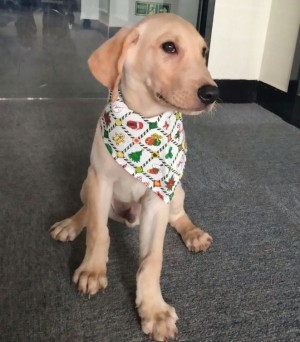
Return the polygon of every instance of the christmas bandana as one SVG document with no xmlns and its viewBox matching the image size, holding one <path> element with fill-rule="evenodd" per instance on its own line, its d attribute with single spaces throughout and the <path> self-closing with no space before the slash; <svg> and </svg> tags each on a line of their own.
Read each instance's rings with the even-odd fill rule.
<svg viewBox="0 0 300 342">
<path fill-rule="evenodd" d="M 121 92 L 116 101 L 112 102 L 110 93 L 109 101 L 100 119 L 100 125 L 104 142 L 107 149 L 117 163 L 123 167 L 126 171 L 153 191 L 162 199 L 167 203 L 171 201 L 176 187 L 183 174 L 186 158 L 187 149 L 181 113 L 172 111 L 166 112 L 155 117 L 151 118 L 146 118 L 128 108 L 125 104 Z"/>
</svg>

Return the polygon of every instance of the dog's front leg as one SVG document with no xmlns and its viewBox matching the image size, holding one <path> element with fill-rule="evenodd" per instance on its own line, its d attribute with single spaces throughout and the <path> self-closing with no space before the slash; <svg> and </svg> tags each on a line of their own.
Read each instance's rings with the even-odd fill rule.
<svg viewBox="0 0 300 342">
<path fill-rule="evenodd" d="M 198 227 L 194 224 L 192 222 L 186 213 L 184 209 L 184 202 L 185 194 L 180 182 L 175 189 L 174 197 L 171 202 L 170 207 L 170 211 L 169 222 L 176 230 L 181 236 L 185 244 L 190 251 L 197 252 L 206 251 L 210 246 L 212 242 L 212 237 L 207 233 Z"/>
<path fill-rule="evenodd" d="M 88 174 L 86 188 L 87 227 L 86 242 L 86 250 L 84 259 L 79 267 L 74 273 L 73 280 L 78 286 L 79 291 L 84 294 L 93 295 L 99 290 L 103 289 L 107 286 L 106 265 L 108 258 L 108 252 L 110 239 L 107 225 L 108 215 L 111 203 L 112 191 L 112 185 L 108 180 L 97 174 L 92 166 L 88 169 Z"/>
<path fill-rule="evenodd" d="M 142 328 L 144 333 L 148 334 L 157 341 L 164 341 L 169 338 L 175 337 L 177 333 L 177 329 L 175 324 L 178 318 L 174 308 L 167 304 L 162 297 L 160 285 L 160 275 L 162 266 L 164 237 L 168 221 L 169 209 L 169 205 L 162 201 L 157 195 L 152 192 L 148 191 L 142 201 L 142 207 L 140 231 L 140 264 L 137 276 L 137 289 L 136 304 L 141 318 Z"/>
</svg>

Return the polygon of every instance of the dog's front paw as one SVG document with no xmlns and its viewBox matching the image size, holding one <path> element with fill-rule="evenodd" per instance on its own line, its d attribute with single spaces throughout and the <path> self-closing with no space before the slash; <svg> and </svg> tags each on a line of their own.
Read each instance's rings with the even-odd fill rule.
<svg viewBox="0 0 300 342">
<path fill-rule="evenodd" d="M 108 282 L 107 281 L 106 272 L 106 268 L 99 268 L 91 269 L 82 265 L 75 271 L 73 278 L 73 282 L 78 285 L 78 289 L 81 294 L 92 295 L 96 294 L 100 290 L 104 290 L 107 286 Z"/>
<path fill-rule="evenodd" d="M 142 303 L 138 308 L 139 313 L 141 318 L 142 329 L 144 333 L 148 335 L 152 338 L 157 341 L 165 341 L 171 338 L 176 338 L 178 331 L 176 325 L 176 321 L 179 319 L 173 307 L 164 302 L 157 305 L 146 305 Z"/>
<path fill-rule="evenodd" d="M 183 240 L 189 250 L 193 252 L 198 252 L 205 251 L 209 248 L 211 244 L 213 239 L 212 238 L 209 234 L 196 227 L 193 227 L 193 228 L 187 231 L 182 237 Z"/>
</svg>

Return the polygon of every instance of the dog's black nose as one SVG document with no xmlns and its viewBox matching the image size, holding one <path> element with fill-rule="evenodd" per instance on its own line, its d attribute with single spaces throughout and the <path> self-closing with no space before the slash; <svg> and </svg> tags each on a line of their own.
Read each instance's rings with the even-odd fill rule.
<svg viewBox="0 0 300 342">
<path fill-rule="evenodd" d="M 206 105 L 211 104 L 219 97 L 219 92 L 218 87 L 210 85 L 205 85 L 198 89 L 198 96 L 202 102 Z"/>
</svg>

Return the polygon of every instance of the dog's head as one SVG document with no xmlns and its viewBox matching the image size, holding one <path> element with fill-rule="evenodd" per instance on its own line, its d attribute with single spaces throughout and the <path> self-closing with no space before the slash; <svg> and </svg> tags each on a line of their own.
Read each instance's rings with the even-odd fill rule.
<svg viewBox="0 0 300 342">
<path fill-rule="evenodd" d="M 211 109 L 218 96 L 218 88 L 209 73 L 206 66 L 207 46 L 204 40 L 192 25 L 183 19 L 173 14 L 158 14 L 146 18 L 133 28 L 123 28 L 112 38 L 107 41 L 94 52 L 89 59 L 89 66 L 94 76 L 105 86 L 113 90 L 113 99 L 116 98 L 120 80 L 123 94 L 127 104 L 130 108 L 147 116 L 155 115 L 167 110 L 178 110 L 186 114 L 197 114 L 203 111 Z"/>
</svg>

